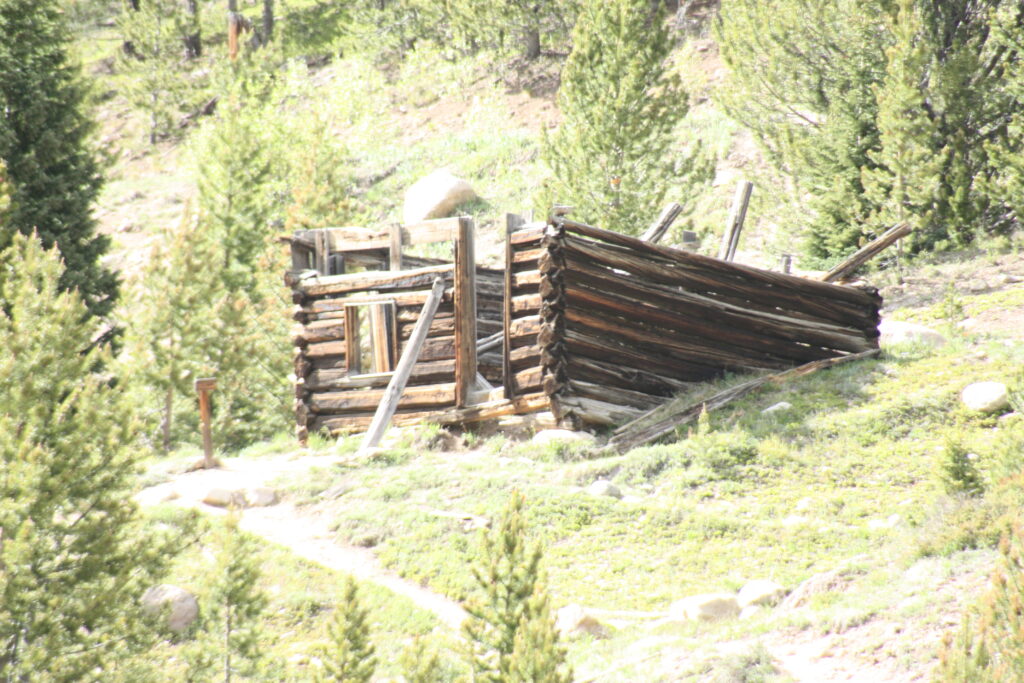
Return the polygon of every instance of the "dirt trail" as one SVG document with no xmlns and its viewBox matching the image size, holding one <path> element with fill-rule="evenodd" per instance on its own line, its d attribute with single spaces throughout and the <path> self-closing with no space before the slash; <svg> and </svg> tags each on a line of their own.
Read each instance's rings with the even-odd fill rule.
<svg viewBox="0 0 1024 683">
<path fill-rule="evenodd" d="M 380 567 L 373 553 L 365 549 L 338 545 L 333 539 L 328 520 L 299 511 L 291 503 L 283 502 L 272 506 L 243 509 L 240 521 L 241 529 L 287 548 L 296 555 L 330 569 L 347 573 L 361 580 L 375 583 L 409 599 L 422 609 L 432 612 L 442 622 L 457 631 L 467 615 L 457 603 L 406 580 Z M 165 503 L 198 509 L 213 515 L 225 514 L 225 510 L 202 502 L 207 493 L 214 488 L 233 490 L 248 489 L 266 486 L 282 475 L 299 475 L 330 464 L 330 458 L 325 456 L 298 456 L 287 454 L 247 459 L 239 458 L 225 459 L 221 468 L 168 475 L 169 480 L 143 490 L 136 495 L 136 500 L 144 507 Z"/>
</svg>

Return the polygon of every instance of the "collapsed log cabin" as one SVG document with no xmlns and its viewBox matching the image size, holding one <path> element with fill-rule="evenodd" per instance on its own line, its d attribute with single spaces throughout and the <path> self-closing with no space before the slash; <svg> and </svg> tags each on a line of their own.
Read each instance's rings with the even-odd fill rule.
<svg viewBox="0 0 1024 683">
<path fill-rule="evenodd" d="M 621 424 L 657 406 L 678 393 L 727 372 L 781 370 L 813 361 L 877 349 L 880 297 L 874 288 L 836 285 L 746 266 L 663 246 L 558 217 L 546 223 L 526 225 L 510 215 L 506 237 L 504 270 L 479 268 L 474 261 L 474 222 L 465 216 L 376 232 L 347 228 L 302 231 L 290 237 L 293 264 L 285 279 L 293 289 L 297 434 L 301 440 L 317 430 L 334 434 L 364 430 L 369 424 L 435 278 L 444 279 L 445 293 L 392 421 L 398 425 L 426 422 L 465 424 L 506 415 L 550 412 L 556 422 L 575 428 Z M 454 242 L 454 262 L 410 257 L 403 247 L 434 241 Z"/>
</svg>

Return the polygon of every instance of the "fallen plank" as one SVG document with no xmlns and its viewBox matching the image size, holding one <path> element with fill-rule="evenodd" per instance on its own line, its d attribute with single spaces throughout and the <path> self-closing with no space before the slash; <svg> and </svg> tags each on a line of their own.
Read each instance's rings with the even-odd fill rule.
<svg viewBox="0 0 1024 683">
<path fill-rule="evenodd" d="M 830 283 L 846 279 L 860 267 L 897 241 L 907 236 L 912 232 L 912 228 L 906 224 L 898 224 L 888 230 L 878 238 L 863 247 L 848 258 L 833 268 L 821 280 Z"/>
<path fill-rule="evenodd" d="M 652 442 L 672 432 L 679 426 L 694 422 L 703 410 L 715 410 L 769 383 L 779 384 L 827 368 L 876 356 L 881 351 L 873 349 L 865 352 L 811 362 L 782 372 L 757 378 L 730 388 L 694 403 L 690 402 L 684 403 L 685 399 L 676 399 L 654 409 L 617 429 L 606 448 L 621 453 Z"/>
</svg>

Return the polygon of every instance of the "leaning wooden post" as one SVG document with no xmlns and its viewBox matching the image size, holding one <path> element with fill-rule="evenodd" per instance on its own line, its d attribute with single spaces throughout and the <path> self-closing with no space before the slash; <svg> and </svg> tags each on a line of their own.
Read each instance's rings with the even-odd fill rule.
<svg viewBox="0 0 1024 683">
<path fill-rule="evenodd" d="M 822 281 L 830 283 L 848 278 L 860 267 L 896 242 L 900 241 L 914 231 L 912 227 L 904 223 L 893 226 L 878 238 L 869 243 L 829 271 L 826 275 L 822 277 Z"/>
<path fill-rule="evenodd" d="M 390 381 L 378 406 L 370 426 L 364 437 L 360 450 L 364 450 L 376 447 L 385 433 L 396 410 L 402 394 L 427 337 L 428 332 L 444 293 L 444 280 L 436 277 L 432 288 Z"/>
<path fill-rule="evenodd" d="M 732 206 L 718 255 L 718 259 L 730 261 L 734 259 L 739 240 L 739 236 L 743 226 L 753 187 L 753 183 L 746 181 L 740 181 L 737 186 Z"/>
<path fill-rule="evenodd" d="M 662 211 L 657 218 L 639 239 L 649 242 L 654 243 L 658 243 L 682 211 L 682 206 L 676 202 L 671 202 Z"/>
<path fill-rule="evenodd" d="M 216 466 L 213 456 L 213 448 L 211 426 L 211 415 L 209 397 L 209 393 L 217 387 L 217 378 L 201 378 L 196 380 L 194 384 L 199 396 L 199 403 L 203 445 L 204 454 L 203 469 L 210 469 Z"/>
<path fill-rule="evenodd" d="M 469 402 L 469 396 L 475 384 L 477 372 L 476 338 L 477 334 L 476 301 L 476 278 L 474 232 L 474 223 L 472 217 L 464 216 L 459 218 L 459 224 L 455 244 L 454 300 L 455 330 L 454 338 L 456 358 L 455 371 L 455 393 L 456 407 L 465 407 Z"/>
</svg>

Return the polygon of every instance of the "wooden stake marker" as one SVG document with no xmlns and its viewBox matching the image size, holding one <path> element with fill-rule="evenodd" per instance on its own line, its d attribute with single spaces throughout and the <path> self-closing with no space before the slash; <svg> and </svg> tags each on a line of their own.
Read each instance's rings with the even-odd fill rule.
<svg viewBox="0 0 1024 683">
<path fill-rule="evenodd" d="M 211 426 L 211 414 L 209 398 L 209 393 L 217 387 L 217 378 L 200 378 L 195 381 L 194 386 L 198 393 L 204 455 L 203 469 L 211 469 L 217 466 L 213 456 L 213 448 Z"/>
</svg>

